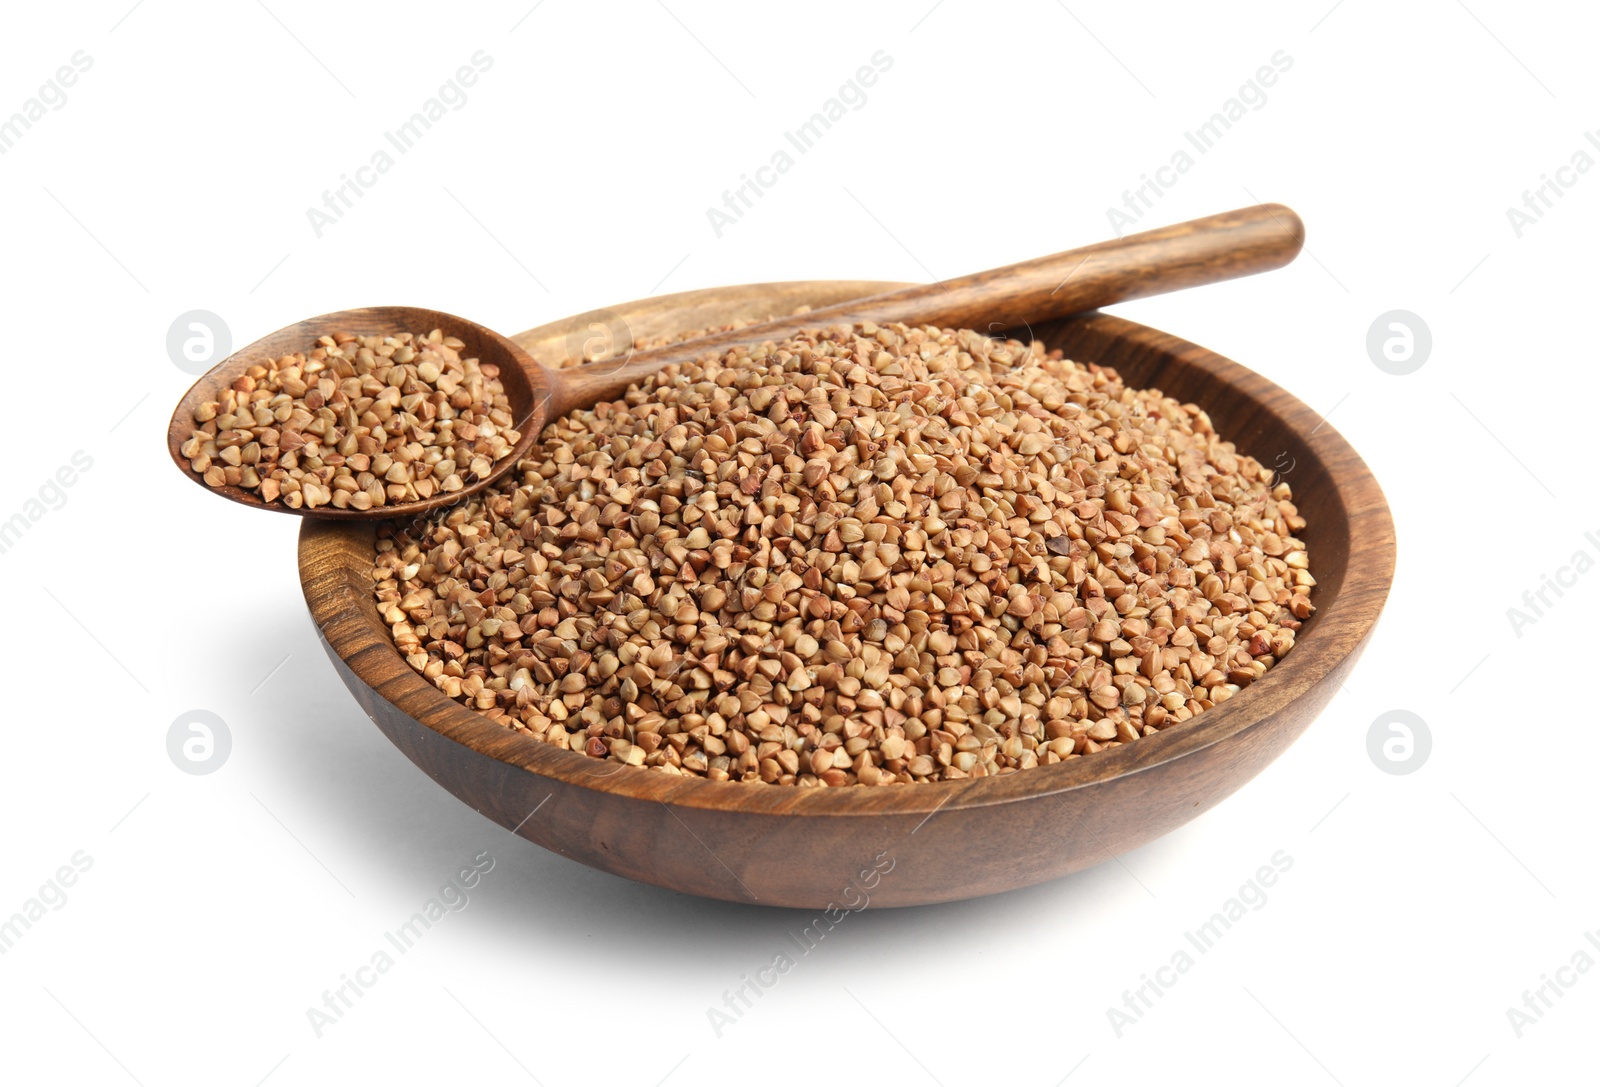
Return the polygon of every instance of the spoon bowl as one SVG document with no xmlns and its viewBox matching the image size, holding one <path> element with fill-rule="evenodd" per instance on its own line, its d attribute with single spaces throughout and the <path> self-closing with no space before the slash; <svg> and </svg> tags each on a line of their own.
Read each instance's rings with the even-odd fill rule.
<svg viewBox="0 0 1600 1087">
<path fill-rule="evenodd" d="M 341 310 L 302 320 L 274 332 L 237 351 L 200 378 L 177 405 L 168 427 L 169 454 L 184 475 L 208 491 L 253 507 L 277 512 L 331 519 L 407 516 L 454 504 L 494 483 L 500 472 L 467 482 L 461 490 L 438 493 L 420 501 L 386 505 L 365 511 L 324 506 L 316 509 L 294 509 L 238 485 L 209 486 L 180 450 L 197 428 L 194 412 L 204 403 L 215 401 L 254 365 L 267 365 L 282 356 L 311 349 L 321 336 L 342 333 L 383 336 L 426 333 L 437 329 L 464 342 L 460 355 L 497 368 L 520 438 L 508 455 L 495 464 L 497 469 L 509 469 L 531 449 L 544 423 L 543 409 L 550 399 L 550 375 L 516 342 L 470 320 L 427 308 L 387 306 Z"/>
</svg>

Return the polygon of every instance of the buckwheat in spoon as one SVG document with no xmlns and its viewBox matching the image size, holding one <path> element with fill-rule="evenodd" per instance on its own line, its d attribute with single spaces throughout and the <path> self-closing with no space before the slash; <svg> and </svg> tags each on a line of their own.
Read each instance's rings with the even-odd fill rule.
<svg viewBox="0 0 1600 1087">
<path fill-rule="evenodd" d="M 323 518 L 400 518 L 459 502 L 509 473 L 534 445 L 545 425 L 571 411 L 613 400 L 665 367 L 819 328 L 868 324 L 1008 330 L 1123 301 L 1272 270 L 1292 261 L 1303 243 L 1303 226 L 1293 211 L 1281 205 L 1257 205 L 938 283 L 899 290 L 715 334 L 566 370 L 548 370 L 513 341 L 471 321 L 424 308 L 376 307 L 334 312 L 289 325 L 236 352 L 199 379 L 180 401 L 169 424 L 168 445 L 173 461 L 185 475 L 225 498 L 260 508 Z"/>
</svg>

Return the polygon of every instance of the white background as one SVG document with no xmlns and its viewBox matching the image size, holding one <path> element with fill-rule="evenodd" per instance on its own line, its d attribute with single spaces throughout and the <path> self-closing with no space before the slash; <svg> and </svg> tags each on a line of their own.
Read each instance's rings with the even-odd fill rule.
<svg viewBox="0 0 1600 1087">
<path fill-rule="evenodd" d="M 1592 861 L 1596 753 L 1592 630 L 1600 573 L 1587 573 L 1519 637 L 1506 612 L 1600 533 L 1594 481 L 1593 259 L 1600 172 L 1584 175 L 1519 239 L 1505 211 L 1580 150 L 1595 115 L 1594 30 L 1579 7 L 1489 0 L 1205 5 L 1035 0 L 717 6 L 704 0 L 467 5 L 119 2 L 6 8 L 0 119 L 83 49 L 93 67 L 0 158 L 7 403 L 0 521 L 19 511 L 78 449 L 94 464 L 4 556 L 6 727 L 0 917 L 20 908 L 79 850 L 93 865 L 0 959 L 0 1056 L 7 1080 L 166 1084 L 472 1081 L 618 1084 L 854 1081 L 1087 1085 L 1197 1078 L 1238 1083 L 1505 1084 L 1589 1078 L 1600 969 L 1583 975 L 1519 1038 L 1506 1013 L 1600 931 L 1600 885 Z M 237 347 L 302 316 L 363 304 L 432 305 L 509 332 L 650 292 L 785 278 L 944 278 L 1109 237 L 1108 211 L 1280 49 L 1294 65 L 1141 222 L 1143 228 L 1269 199 L 1295 206 L 1310 227 L 1307 253 L 1275 274 L 1116 308 L 1253 366 L 1331 417 L 1384 483 L 1399 527 L 1400 568 L 1383 622 L 1347 686 L 1300 742 L 1237 795 L 1167 838 L 1074 878 L 973 903 L 854 915 L 719 1038 L 705 1011 L 781 950 L 810 915 L 697 900 L 612 878 L 546 853 L 482 819 L 415 770 L 366 720 L 317 646 L 295 578 L 294 523 L 211 500 L 172 470 L 161 442 L 170 407 L 192 379 L 167 357 L 167 326 L 192 308 L 221 315 Z M 496 859 L 467 908 L 440 923 L 320 1039 L 305 1013 L 480 850 Z M 479 49 L 494 59 L 469 96 L 319 239 L 305 215 Z M 880 49 L 894 66 L 743 219 L 716 236 L 705 213 Z M 1106 1015 L 1279 849 L 1294 861 L 1270 895 L 1120 1038 Z M 1364 346 L 1374 317 L 1402 307 L 1432 328 L 1432 355 L 1409 377 L 1380 372 Z M 168 727 L 195 708 L 226 720 L 232 755 L 209 777 L 180 773 L 166 751 Z M 1425 719 L 1433 751 L 1414 774 L 1385 774 L 1367 754 L 1368 727 L 1395 708 Z"/>
</svg>

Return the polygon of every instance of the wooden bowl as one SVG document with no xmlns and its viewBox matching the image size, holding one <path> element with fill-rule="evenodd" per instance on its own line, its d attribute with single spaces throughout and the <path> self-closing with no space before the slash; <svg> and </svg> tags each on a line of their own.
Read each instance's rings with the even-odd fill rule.
<svg viewBox="0 0 1600 1087">
<path fill-rule="evenodd" d="M 1272 383 L 1228 359 L 1155 329 L 1093 312 L 1032 329 L 1038 339 L 1076 359 L 1114 366 L 1132 387 L 1151 386 L 1207 409 L 1218 431 L 1266 464 L 1293 463 L 1293 494 L 1309 523 L 1303 533 L 1317 580 L 1314 614 L 1285 660 L 1235 697 L 1181 725 L 1092 756 L 1003 776 L 945 783 L 828 789 L 711 782 L 593 760 L 505 728 L 448 699 L 403 662 L 376 610 L 371 590 L 374 527 L 363 523 L 303 521 L 298 548 L 303 591 L 326 650 L 349 689 L 386 736 L 431 777 L 486 817 L 553 851 L 605 871 L 684 892 L 731 901 L 816 909 L 902 906 L 956 900 L 1023 887 L 1081 870 L 1168 833 L 1233 793 L 1286 749 L 1309 725 L 1352 667 L 1386 600 L 1396 559 L 1393 523 L 1382 490 L 1355 451 L 1309 407 Z M 546 365 L 560 366 L 584 327 L 622 325 L 637 339 L 775 315 L 889 289 L 890 284 L 825 281 L 757 285 L 691 292 L 623 305 L 531 330 L 514 339 Z"/>
</svg>

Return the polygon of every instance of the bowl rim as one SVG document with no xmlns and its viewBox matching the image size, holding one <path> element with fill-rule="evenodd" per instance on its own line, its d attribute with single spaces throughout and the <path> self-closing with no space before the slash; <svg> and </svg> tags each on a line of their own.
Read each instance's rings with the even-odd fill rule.
<svg viewBox="0 0 1600 1087">
<path fill-rule="evenodd" d="M 357 680 L 408 718 L 458 744 L 558 783 L 675 807 L 767 815 L 927 817 L 942 809 L 975 809 L 1083 789 L 1146 771 L 1229 740 L 1273 718 L 1358 652 L 1378 619 L 1392 582 L 1396 553 L 1393 519 L 1383 492 L 1364 461 L 1341 435 L 1302 400 L 1240 364 L 1161 330 L 1095 311 L 1059 323 L 1091 325 L 1095 331 L 1200 368 L 1219 381 L 1239 389 L 1297 433 L 1323 464 L 1350 530 L 1343 582 L 1333 600 L 1319 603 L 1314 627 L 1284 660 L 1233 698 L 1183 723 L 1093 756 L 993 777 L 865 788 L 802 788 L 674 776 L 590 758 L 498 724 L 446 696 L 403 661 L 370 593 L 373 522 L 303 519 L 298 543 L 302 589 L 321 640 Z M 842 282 L 853 288 L 900 285 L 822 280 L 765 283 L 689 291 L 607 307 L 608 312 L 626 314 L 646 307 L 658 316 L 740 292 L 753 299 L 767 292 L 789 297 L 795 305 Z M 554 341 L 574 318 L 566 318 L 511 337 L 525 346 Z"/>
</svg>

